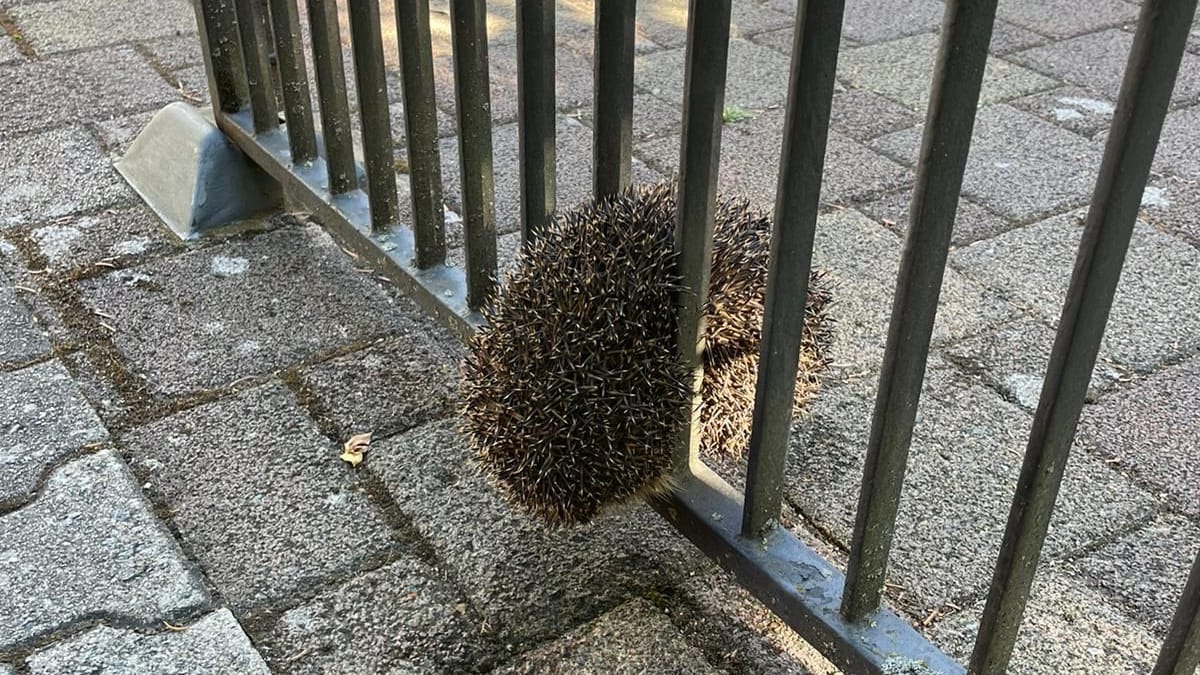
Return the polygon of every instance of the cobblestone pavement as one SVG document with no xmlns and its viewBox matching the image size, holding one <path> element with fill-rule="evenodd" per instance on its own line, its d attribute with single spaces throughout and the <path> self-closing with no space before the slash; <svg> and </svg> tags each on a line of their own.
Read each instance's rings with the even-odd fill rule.
<svg viewBox="0 0 1200 675">
<path fill-rule="evenodd" d="M 171 101 L 206 102 L 193 12 L 185 0 L 0 0 L 0 550 L 0 673 L 666 672 L 827 673 L 829 666 L 645 507 L 567 533 L 546 533 L 513 513 L 472 472 L 452 420 L 459 345 L 404 297 L 361 268 L 303 215 L 278 215 L 233 235 L 185 245 L 173 239 L 110 166 L 154 111 Z M 968 653 L 1027 434 L 1138 8 L 1122 0 L 1001 0 L 901 512 L 889 602 L 957 658 Z M 1182 69 L 1032 601 L 1014 673 L 1147 673 L 1200 537 L 1200 26 L 1198 22 Z M 841 563 L 848 539 L 943 7 L 936 0 L 849 0 L 816 256 L 839 284 L 837 362 L 831 383 L 796 427 L 786 509 L 799 534 Z M 721 189 L 772 205 L 795 0 L 736 1 L 727 102 L 750 113 L 724 129 Z M 670 174 L 677 165 L 686 1 L 639 2 L 634 174 L 642 181 Z M 558 1 L 560 197 L 564 205 L 585 197 L 590 169 L 591 6 L 588 0 Z M 510 2 L 489 3 L 499 224 L 510 252 L 517 223 L 514 14 Z M 448 202 L 458 203 L 446 0 L 434 0 L 435 55 Z M 342 441 L 364 431 L 377 439 L 357 471 L 337 459 Z M 389 64 L 396 67 L 395 32 L 384 30 Z"/>
</svg>

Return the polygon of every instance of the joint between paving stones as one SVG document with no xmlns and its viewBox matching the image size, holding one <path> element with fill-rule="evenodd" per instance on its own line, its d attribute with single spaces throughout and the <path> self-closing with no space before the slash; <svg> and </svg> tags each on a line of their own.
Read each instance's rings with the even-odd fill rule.
<svg viewBox="0 0 1200 675">
<path fill-rule="evenodd" d="M 0 518 L 29 506 L 38 499 L 52 474 L 61 467 L 87 456 L 95 454 L 107 449 L 117 449 L 113 443 L 111 437 L 109 439 L 87 444 L 65 453 L 56 460 L 48 463 L 43 466 L 41 471 L 34 481 L 33 487 L 25 494 L 18 497 L 0 500 Z"/>
<path fill-rule="evenodd" d="M 0 30 L 2 30 L 12 39 L 20 53 L 29 60 L 38 60 L 41 58 L 27 39 L 25 39 L 19 28 L 5 7 L 0 6 Z"/>
</svg>

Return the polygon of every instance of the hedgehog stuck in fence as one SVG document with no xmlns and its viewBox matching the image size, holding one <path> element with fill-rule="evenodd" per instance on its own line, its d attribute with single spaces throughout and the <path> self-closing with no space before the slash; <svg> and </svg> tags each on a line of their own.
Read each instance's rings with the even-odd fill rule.
<svg viewBox="0 0 1200 675">
<path fill-rule="evenodd" d="M 680 285 L 672 243 L 677 211 L 673 181 L 586 203 L 557 216 L 528 249 L 521 252 L 496 301 L 484 312 L 488 323 L 472 340 L 463 364 L 463 420 L 476 460 L 485 474 L 517 506 L 552 525 L 586 523 L 607 507 L 668 487 L 673 445 L 690 412 L 689 388 L 676 345 L 675 304 Z M 704 375 L 700 409 L 701 453 L 742 453 L 748 444 L 755 390 L 769 253 L 770 219 L 743 200 L 721 198 L 716 202 L 711 280 L 705 318 Z M 819 387 L 819 375 L 826 365 L 832 326 L 825 312 L 831 296 L 822 274 L 811 275 L 795 402 L 804 407 Z"/>
</svg>

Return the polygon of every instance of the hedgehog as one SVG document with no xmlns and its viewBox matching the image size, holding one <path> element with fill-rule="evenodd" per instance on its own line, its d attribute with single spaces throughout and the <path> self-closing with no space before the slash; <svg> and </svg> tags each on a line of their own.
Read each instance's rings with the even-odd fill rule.
<svg viewBox="0 0 1200 675">
<path fill-rule="evenodd" d="M 534 242 L 519 253 L 497 297 L 483 311 L 486 324 L 471 340 L 462 363 L 461 421 L 477 467 L 514 505 L 551 526 L 585 524 L 610 507 L 671 488 L 672 450 L 692 411 L 688 372 L 678 352 L 674 307 L 682 288 L 673 241 L 677 213 L 675 181 L 670 180 L 583 203 L 555 216 Z M 716 201 L 710 286 L 704 313 L 703 383 L 699 405 L 700 453 L 740 457 L 748 443 L 757 375 L 769 254 L 770 218 L 743 199 L 721 197 Z M 795 398 L 796 409 L 803 409 L 820 386 L 820 374 L 828 363 L 832 324 L 826 311 L 832 297 L 824 274 L 815 271 L 810 278 L 806 319 Z"/>
</svg>

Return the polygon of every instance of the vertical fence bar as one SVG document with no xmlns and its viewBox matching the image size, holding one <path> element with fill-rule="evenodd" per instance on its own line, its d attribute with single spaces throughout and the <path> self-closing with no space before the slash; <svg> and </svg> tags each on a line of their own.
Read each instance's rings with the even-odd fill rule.
<svg viewBox="0 0 1200 675">
<path fill-rule="evenodd" d="M 1193 675 L 1200 666 L 1200 554 L 1198 554 L 1192 568 L 1155 666 L 1152 675 Z"/>
<path fill-rule="evenodd" d="M 618 193 L 630 184 L 634 80 L 635 18 L 636 0 L 597 0 L 595 10 L 593 129 L 593 192 L 596 197 Z"/>
<path fill-rule="evenodd" d="M 330 194 L 340 194 L 358 187 L 352 138 L 337 3 L 327 0 L 307 0 L 312 41 L 313 59 L 322 125 L 322 135 L 325 151 Z"/>
<path fill-rule="evenodd" d="M 395 7 L 402 75 L 402 89 L 407 137 L 407 150 L 413 212 L 416 255 L 415 264 L 422 269 L 444 264 L 446 253 L 441 166 L 435 98 L 429 0 L 396 0 Z"/>
<path fill-rule="evenodd" d="M 523 242 L 527 247 L 551 218 L 555 209 L 556 189 L 555 68 L 555 3 L 551 0 L 517 0 L 518 109 L 519 115 L 519 168 L 521 187 L 521 221 Z"/>
<path fill-rule="evenodd" d="M 468 305 L 472 308 L 481 308 L 492 295 L 495 286 L 496 246 L 490 101 L 485 0 L 451 0 L 450 4 L 462 193 Z"/>
<path fill-rule="evenodd" d="M 305 165 L 317 157 L 316 139 L 306 70 L 304 61 L 296 0 L 271 0 L 271 15 L 274 26 L 275 47 L 286 114 L 286 126 L 293 163 Z"/>
<path fill-rule="evenodd" d="M 675 449 L 674 466 L 676 471 L 686 470 L 695 459 L 698 447 L 698 405 L 703 375 L 704 326 L 702 309 L 707 298 L 711 264 L 714 208 L 719 165 L 722 118 L 730 27 L 731 0 L 690 0 L 689 5 L 677 222 L 674 237 L 682 286 L 677 308 L 678 338 L 681 357 L 692 374 L 693 406 L 691 421 L 683 431 Z"/>
<path fill-rule="evenodd" d="M 278 112 L 275 94 L 271 79 L 266 46 L 267 24 L 258 4 L 258 0 L 236 0 L 237 21 L 241 43 L 254 130 L 257 134 L 278 128 Z"/>
<path fill-rule="evenodd" d="M 919 164 L 912 198 L 910 222 L 900 265 L 863 476 L 841 610 L 850 620 L 858 620 L 876 609 L 880 603 L 904 475 L 956 210 L 966 163 L 997 4 L 996 0 L 946 2 L 940 50 L 934 73 Z"/>
<path fill-rule="evenodd" d="M 352 45 L 356 75 L 368 198 L 372 228 L 376 231 L 398 220 L 398 204 L 385 67 L 378 0 L 354 0 L 348 3 Z"/>
<path fill-rule="evenodd" d="M 243 108 L 248 98 L 245 72 L 236 36 L 236 19 L 234 7 L 225 0 L 199 0 L 194 6 L 205 65 L 210 99 L 214 110 L 224 112 L 237 112 Z M 218 126 L 223 123 L 221 116 L 216 115 Z"/>
<path fill-rule="evenodd" d="M 1107 143 L 1033 425 L 968 672 L 995 675 L 1006 672 L 1018 632 L 1079 417 L 1114 295 L 1194 14 L 1197 0 L 1147 0 L 1143 5 Z"/>
<path fill-rule="evenodd" d="M 793 43 L 790 81 L 771 243 L 763 328 L 742 524 L 742 535 L 752 538 L 779 516 L 799 357 L 805 324 L 809 278 L 844 6 L 844 0 L 810 0 L 798 6 Z"/>
</svg>

